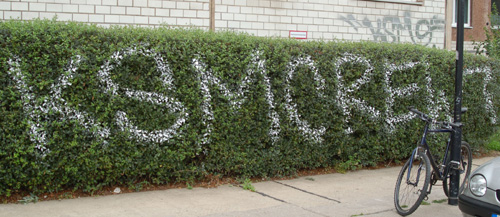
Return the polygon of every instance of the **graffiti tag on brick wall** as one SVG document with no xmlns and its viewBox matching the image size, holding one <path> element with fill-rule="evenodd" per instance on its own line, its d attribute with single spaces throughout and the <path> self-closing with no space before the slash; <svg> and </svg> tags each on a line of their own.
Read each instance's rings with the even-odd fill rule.
<svg viewBox="0 0 500 217">
<path fill-rule="evenodd" d="M 434 34 L 438 31 L 444 31 L 444 27 L 445 23 L 444 19 L 441 19 L 436 15 L 429 19 L 420 19 L 414 23 L 414 19 L 412 19 L 410 12 L 404 12 L 404 18 L 396 16 L 385 16 L 374 21 L 373 21 L 367 16 L 362 20 L 357 20 L 351 13 L 345 17 L 340 15 L 340 19 L 341 19 L 349 24 L 357 31 L 362 28 L 368 28 L 372 36 L 374 41 L 393 42 L 410 42 L 426 46 L 430 45 L 434 37 Z"/>
</svg>

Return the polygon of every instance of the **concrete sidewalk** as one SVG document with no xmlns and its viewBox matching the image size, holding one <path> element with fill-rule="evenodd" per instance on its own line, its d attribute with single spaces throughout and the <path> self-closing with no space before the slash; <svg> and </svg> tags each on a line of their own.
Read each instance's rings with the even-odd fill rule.
<svg viewBox="0 0 500 217">
<path fill-rule="evenodd" d="M 6 204 L 0 205 L 0 217 L 24 216 L 49 217 L 98 216 L 107 217 L 114 216 L 118 217 L 135 216 L 228 216 L 281 216 L 285 217 L 302 216 L 322 217 L 329 216 L 382 216 L 386 217 L 399 216 L 394 209 L 393 196 L 395 183 L 400 167 L 373 170 L 363 170 L 351 172 L 344 174 L 332 174 L 304 177 L 291 180 L 275 181 L 267 181 L 253 184 L 257 192 L 248 191 L 236 186 L 226 185 L 211 189 L 200 188 L 188 189 L 180 189 L 122 194 L 117 195 L 71 199 L 59 201 L 47 201 L 24 205 L 20 204 Z M 433 188 L 428 200 L 431 205 L 421 205 L 412 216 L 462 216 L 458 207 L 449 205 L 439 182 Z M 485 162 L 493 157 L 474 159 L 472 169 Z M 445 200 L 441 203 L 435 202 Z"/>
</svg>

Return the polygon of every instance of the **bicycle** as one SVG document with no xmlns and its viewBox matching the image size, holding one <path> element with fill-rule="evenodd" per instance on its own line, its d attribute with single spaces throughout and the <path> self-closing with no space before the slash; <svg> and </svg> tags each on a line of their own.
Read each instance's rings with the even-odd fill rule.
<svg viewBox="0 0 500 217">
<path fill-rule="evenodd" d="M 449 188 L 450 172 L 453 166 L 459 170 L 461 184 L 459 188 L 459 193 L 463 191 L 465 187 L 465 180 L 470 174 L 472 162 L 472 155 L 470 145 L 466 142 L 461 142 L 461 147 L 460 162 L 451 161 L 451 138 L 454 127 L 462 127 L 459 125 L 443 121 L 439 122 L 434 120 L 427 115 L 410 106 L 409 110 L 414 113 L 422 120 L 426 122 L 423 135 L 421 141 L 413 151 L 411 157 L 403 166 L 399 174 L 395 188 L 394 199 L 396 209 L 398 213 L 403 216 L 409 215 L 417 209 L 425 198 L 427 200 L 427 195 L 431 193 L 432 187 L 440 179 L 443 183 L 443 189 L 446 195 L 449 196 Z M 443 159 L 441 165 L 432 154 L 426 139 L 428 133 L 450 133 Z M 431 129 L 431 124 L 437 124 L 440 128 Z M 461 108 L 462 113 L 466 112 L 467 108 Z"/>
</svg>

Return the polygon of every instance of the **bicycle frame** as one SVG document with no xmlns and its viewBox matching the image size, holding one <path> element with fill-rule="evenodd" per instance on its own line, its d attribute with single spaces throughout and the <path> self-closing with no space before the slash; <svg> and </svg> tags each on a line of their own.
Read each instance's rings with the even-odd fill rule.
<svg viewBox="0 0 500 217">
<path fill-rule="evenodd" d="M 457 131 L 461 129 L 463 125 L 459 122 L 437 121 L 428 115 L 420 111 L 414 107 L 410 106 L 408 110 L 416 115 L 417 117 L 426 123 L 422 125 L 423 133 L 419 142 L 414 148 L 410 158 L 402 168 L 398 176 L 394 193 L 394 203 L 396 210 L 400 215 L 405 216 L 411 214 L 421 205 L 422 201 L 429 199 L 427 195 L 431 194 L 432 188 L 438 181 L 442 181 L 442 187 L 445 195 L 451 198 L 455 192 L 451 192 L 453 183 L 451 179 L 454 174 L 460 174 L 459 181 L 463 179 L 459 192 L 464 190 L 466 181 L 471 169 L 472 161 L 471 151 L 470 145 L 463 140 L 460 145 L 460 162 L 450 159 L 454 145 L 453 141 Z M 445 133 L 445 135 L 440 134 L 439 138 L 427 137 L 430 133 Z M 432 146 L 433 150 L 430 149 L 427 139 L 432 143 L 437 143 L 439 146 Z M 448 140 L 445 148 L 444 144 L 440 144 L 447 135 Z M 440 156 L 432 154 L 432 151 L 439 153 Z M 462 108 L 462 113 L 466 112 L 467 108 Z"/>
<path fill-rule="evenodd" d="M 419 153 L 419 149 L 424 149 L 423 153 L 429 157 L 430 162 L 433 169 L 441 180 L 444 179 L 445 171 L 441 171 L 438 165 L 436 165 L 434 158 L 432 154 L 429 146 L 426 141 L 427 133 L 450 133 L 450 137 L 448 140 L 445 153 L 443 159 L 442 165 L 446 167 L 446 160 L 448 156 L 448 152 L 451 144 L 451 138 L 453 130 L 451 129 L 447 129 L 443 128 L 439 129 L 429 129 L 430 123 L 426 121 L 426 123 L 420 144 L 413 150 L 408 169 L 407 178 L 407 183 L 415 185 L 418 185 L 419 178 L 421 169 L 421 167 L 419 167 L 417 175 L 416 183 L 411 183 L 410 179 L 411 169 L 412 169 L 411 165 L 413 164 L 413 160 L 418 153 Z"/>
</svg>

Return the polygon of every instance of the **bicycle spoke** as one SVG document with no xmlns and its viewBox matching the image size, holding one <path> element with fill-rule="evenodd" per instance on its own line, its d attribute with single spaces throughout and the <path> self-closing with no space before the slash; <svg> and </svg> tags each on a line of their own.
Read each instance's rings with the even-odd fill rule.
<svg viewBox="0 0 500 217">
<path fill-rule="evenodd" d="M 430 177 L 430 173 L 429 169 L 430 167 L 428 158 L 425 156 L 417 156 L 413 161 L 413 165 L 408 161 L 402 169 L 399 176 L 395 191 L 395 205 L 399 214 L 404 215 L 408 215 L 415 211 L 418 207 L 423 199 L 427 194 L 427 188 L 429 183 Z M 408 171 L 410 173 L 408 176 Z"/>
</svg>

